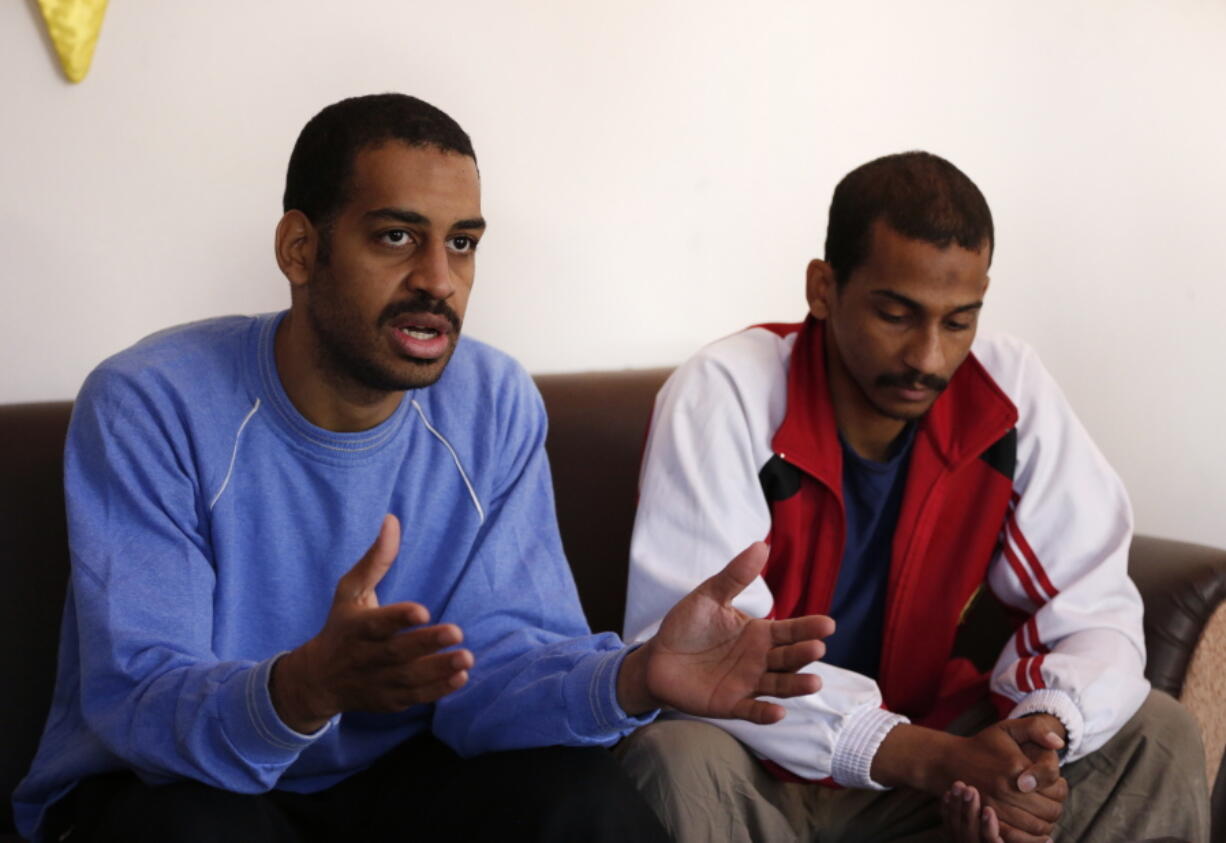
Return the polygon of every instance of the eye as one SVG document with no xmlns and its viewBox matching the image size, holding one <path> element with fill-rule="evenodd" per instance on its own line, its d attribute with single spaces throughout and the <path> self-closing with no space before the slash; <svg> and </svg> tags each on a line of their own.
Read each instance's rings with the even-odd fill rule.
<svg viewBox="0 0 1226 843">
<path fill-rule="evenodd" d="M 964 321 L 948 320 L 945 324 L 946 330 L 953 332 L 960 332 L 968 330 L 972 328 L 974 324 L 974 319 Z"/>
<path fill-rule="evenodd" d="M 894 325 L 903 323 L 905 318 L 903 315 L 899 314 L 891 313 L 884 311 L 878 311 L 878 316 L 883 322 Z"/>
<path fill-rule="evenodd" d="M 459 254 L 467 254 L 475 251 L 478 244 L 478 239 L 470 235 L 462 234 L 451 237 L 448 242 L 452 251 Z"/>
<path fill-rule="evenodd" d="M 392 229 L 386 231 L 380 232 L 377 236 L 378 241 L 383 244 L 398 247 L 406 246 L 412 242 L 411 233 L 404 229 Z"/>
</svg>

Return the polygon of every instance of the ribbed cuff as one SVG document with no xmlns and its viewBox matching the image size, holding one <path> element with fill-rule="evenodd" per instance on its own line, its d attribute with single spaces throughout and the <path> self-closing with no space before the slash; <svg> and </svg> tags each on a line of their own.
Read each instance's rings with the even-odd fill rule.
<svg viewBox="0 0 1226 843">
<path fill-rule="evenodd" d="M 844 787 L 878 790 L 888 789 L 874 781 L 870 775 L 873 758 L 888 732 L 896 726 L 910 722 L 907 717 L 875 707 L 864 707 L 847 718 L 835 741 L 832 754 L 831 773 L 834 780 Z"/>
<path fill-rule="evenodd" d="M 333 718 L 313 734 L 302 734 L 285 725 L 275 711 L 268 686 L 273 665 L 282 653 L 254 665 L 242 675 L 224 686 L 223 692 L 232 696 L 222 707 L 228 733 L 232 742 L 249 760 L 256 763 L 272 764 L 290 762 L 304 749 L 334 726 L 340 715 Z"/>
<path fill-rule="evenodd" d="M 1066 732 L 1066 749 L 1062 756 L 1062 760 L 1076 760 L 1084 734 L 1084 719 L 1082 713 L 1068 693 L 1054 689 L 1040 689 L 1029 693 L 1013 708 L 1008 717 L 1012 719 L 1031 714 L 1046 713 L 1056 717 L 1064 725 Z"/>
<path fill-rule="evenodd" d="M 617 697 L 617 681 L 621 666 L 627 654 L 641 645 L 635 645 L 593 654 L 577 662 L 566 678 L 564 686 L 568 710 L 572 712 L 589 712 L 586 722 L 580 721 L 572 723 L 572 729 L 583 737 L 600 742 L 611 741 L 632 730 L 653 721 L 659 713 L 654 710 L 640 717 L 629 716 L 619 705 Z"/>
</svg>

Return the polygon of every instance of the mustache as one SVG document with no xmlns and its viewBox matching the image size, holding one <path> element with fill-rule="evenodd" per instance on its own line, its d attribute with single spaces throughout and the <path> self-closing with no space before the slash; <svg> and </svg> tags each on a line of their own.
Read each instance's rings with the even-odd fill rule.
<svg viewBox="0 0 1226 843">
<path fill-rule="evenodd" d="M 948 386 L 949 380 L 933 374 L 911 371 L 902 373 L 887 373 L 879 376 L 874 383 L 880 387 L 894 387 L 906 389 L 926 388 L 938 393 L 944 390 Z"/>
<path fill-rule="evenodd" d="M 381 325 L 405 314 L 418 313 L 428 313 L 441 316 L 449 321 L 454 334 L 459 335 L 463 321 L 456 312 L 449 306 L 445 300 L 435 298 L 421 291 L 417 291 L 412 298 L 391 303 L 384 308 L 379 318 Z"/>
</svg>

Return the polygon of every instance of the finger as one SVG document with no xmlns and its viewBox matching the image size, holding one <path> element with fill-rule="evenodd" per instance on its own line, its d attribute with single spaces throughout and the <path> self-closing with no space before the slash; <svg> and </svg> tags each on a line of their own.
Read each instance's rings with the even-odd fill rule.
<svg viewBox="0 0 1226 843">
<path fill-rule="evenodd" d="M 989 806 L 983 809 L 981 819 L 982 838 L 985 843 L 1003 843 L 999 821 L 993 808 Z"/>
<path fill-rule="evenodd" d="M 337 599 L 355 600 L 373 591 L 394 562 L 399 552 L 400 538 L 400 524 L 394 515 L 388 514 L 383 519 L 378 536 L 365 554 L 358 561 L 339 581 L 336 595 Z"/>
<path fill-rule="evenodd" d="M 732 717 L 763 725 L 768 725 L 782 720 L 786 714 L 786 710 L 782 706 L 757 699 L 748 698 L 738 701 L 732 708 Z"/>
<path fill-rule="evenodd" d="M 405 663 L 427 656 L 445 648 L 459 644 L 463 639 L 461 630 L 453 624 L 445 624 L 437 626 L 417 628 L 399 633 L 390 641 L 389 652 L 393 654 L 396 660 Z"/>
<path fill-rule="evenodd" d="M 406 693 L 401 700 L 397 708 L 402 709 L 415 705 L 430 703 L 434 702 L 464 686 L 467 682 L 469 677 L 467 671 L 460 671 L 450 674 L 444 678 L 428 684 L 415 687 Z"/>
<path fill-rule="evenodd" d="M 396 634 L 407 628 L 419 626 L 429 621 L 429 612 L 425 607 L 413 602 L 402 602 L 361 611 L 357 619 L 362 636 L 371 639 L 384 639 Z"/>
<path fill-rule="evenodd" d="M 1065 745 L 1065 741 L 1056 732 L 1048 730 L 1044 735 L 1041 743 L 1049 749 L 1056 751 L 1064 749 Z"/>
<path fill-rule="evenodd" d="M 400 666 L 391 681 L 395 687 L 411 692 L 447 681 L 454 675 L 467 672 L 473 666 L 474 660 L 472 653 L 466 650 L 458 650 L 442 653 L 435 653 L 415 659 Z"/>
<path fill-rule="evenodd" d="M 825 653 L 825 645 L 819 641 L 803 641 L 795 644 L 773 647 L 767 653 L 767 668 L 772 671 L 789 672 L 797 670 L 820 659 Z"/>
<path fill-rule="evenodd" d="M 837 623 L 831 618 L 824 615 L 811 615 L 801 617 L 771 622 L 771 630 L 772 643 L 776 645 L 785 645 L 808 640 L 828 637 L 834 633 Z"/>
<path fill-rule="evenodd" d="M 1030 742 L 1047 749 L 1056 750 L 1064 749 L 1065 741 L 1053 730 L 1052 725 L 1058 721 L 1053 715 L 1045 714 L 1038 714 L 1030 716 L 1003 721 L 1002 725 L 1018 744 Z"/>
<path fill-rule="evenodd" d="M 1002 833 L 1006 840 L 1010 838 L 1003 831 L 1007 827 L 1018 833 L 1033 835 L 1041 839 L 1050 834 L 1054 826 L 1054 819 L 1058 817 L 1058 810 L 1052 812 L 1048 805 L 1029 801 L 1024 809 L 1001 801 L 995 801 L 994 807 L 1002 824 Z M 1048 814 L 1056 814 L 1051 819 L 1047 819 Z M 1032 800 L 1038 794 L 1031 794 Z M 1049 800 L 1042 800 L 1045 804 Z"/>
<path fill-rule="evenodd" d="M 1040 801 L 1028 803 L 1027 807 L 1032 815 L 1045 822 L 1051 826 L 1043 833 L 1050 834 L 1055 824 L 1061 817 L 1065 801 L 1069 793 L 1067 780 L 1060 778 L 1055 782 L 1036 791 L 1032 796 L 1039 797 Z"/>
<path fill-rule="evenodd" d="M 705 594 L 722 605 L 728 605 L 739 594 L 754 581 L 765 565 L 769 554 L 768 546 L 762 542 L 755 542 L 734 558 L 719 572 L 700 584 L 696 590 Z"/>
<path fill-rule="evenodd" d="M 1020 794 L 1007 792 L 998 794 L 993 803 L 1001 820 L 1028 833 L 1044 835 L 1049 834 L 1054 824 L 1062 812 L 1062 803 L 1036 791 L 1029 794 Z"/>
<path fill-rule="evenodd" d="M 978 791 L 973 787 L 968 787 L 967 794 L 964 798 L 963 805 L 964 826 L 967 839 L 976 841 L 980 839 L 980 817 L 981 803 Z"/>
<path fill-rule="evenodd" d="M 808 695 L 817 692 L 821 687 L 821 678 L 813 674 L 779 673 L 767 672 L 762 675 L 754 692 L 757 695 L 785 698 Z"/>
<path fill-rule="evenodd" d="M 1060 777 L 1053 784 L 1040 788 L 1039 793 L 1060 804 L 1062 813 L 1063 804 L 1067 799 L 1069 795 L 1069 786 L 1066 778 Z"/>
<path fill-rule="evenodd" d="M 970 843 L 970 838 L 967 837 L 966 816 L 963 809 L 965 802 L 964 797 L 967 791 L 965 784 L 957 780 L 946 793 L 949 804 L 950 825 L 954 838 L 961 843 L 965 842 Z"/>
</svg>

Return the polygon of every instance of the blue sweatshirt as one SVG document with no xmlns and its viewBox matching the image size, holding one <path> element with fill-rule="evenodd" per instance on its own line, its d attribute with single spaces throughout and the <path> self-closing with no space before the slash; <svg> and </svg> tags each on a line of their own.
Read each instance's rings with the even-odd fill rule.
<svg viewBox="0 0 1226 843">
<path fill-rule="evenodd" d="M 273 340 L 281 315 L 214 319 L 161 332 L 104 362 L 87 379 L 74 408 L 64 458 L 72 571 L 64 616 L 55 696 L 35 762 L 13 797 L 18 829 L 34 838 L 44 810 L 86 775 L 129 768 L 150 784 L 186 778 L 236 792 L 321 790 L 364 768 L 401 741 L 428 728 L 463 756 L 528 746 L 606 744 L 645 721 L 627 716 L 617 704 L 615 682 L 625 648 L 614 634 L 589 634 L 558 535 L 544 442 L 547 419 L 531 378 L 509 356 L 464 338 L 437 384 L 408 393 L 385 423 L 361 433 L 335 433 L 314 426 L 296 411 L 282 388 L 274 365 Z M 380 603 L 414 600 L 428 607 L 433 621 L 458 624 L 475 659 L 468 685 L 436 702 L 393 714 L 345 713 L 311 736 L 297 733 L 278 720 L 268 692 L 269 670 L 277 656 L 316 635 L 326 618 L 337 581 L 368 549 L 389 511 L 403 524 L 400 555 L 377 589 Z"/>
</svg>

